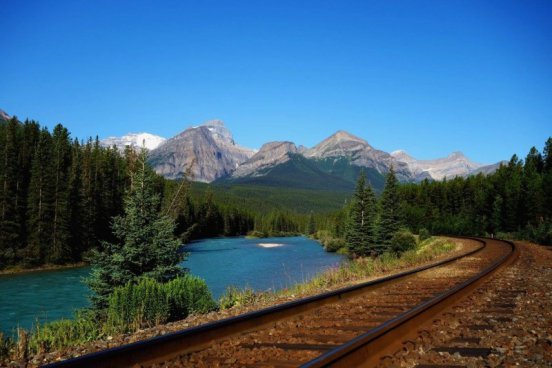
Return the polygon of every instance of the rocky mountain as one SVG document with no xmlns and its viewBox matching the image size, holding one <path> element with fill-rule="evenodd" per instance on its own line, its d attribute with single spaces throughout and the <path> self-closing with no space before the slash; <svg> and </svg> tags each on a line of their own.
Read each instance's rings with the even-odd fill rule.
<svg viewBox="0 0 552 368">
<path fill-rule="evenodd" d="M 383 151 L 375 149 L 365 140 L 344 131 L 338 131 L 311 149 L 308 150 L 304 153 L 305 157 L 313 159 L 347 158 L 351 164 L 359 167 L 370 168 L 375 170 L 382 175 L 386 174 L 392 165 L 396 173 L 398 179 L 402 181 L 409 181 L 411 178 L 411 174 L 406 164 L 396 160 L 389 154 Z"/>
<path fill-rule="evenodd" d="M 470 161 L 462 152 L 454 152 L 446 157 L 430 160 L 418 160 L 411 156 L 406 152 L 402 150 L 391 152 L 391 155 L 398 161 L 406 164 L 411 172 L 415 181 L 420 181 L 424 179 L 442 180 L 445 178 L 453 178 L 459 176 L 466 177 L 464 176 L 475 175 L 480 172 L 487 174 L 494 172 L 500 165 L 500 163 L 491 165 L 484 165 Z"/>
<path fill-rule="evenodd" d="M 314 174 L 319 179 L 329 175 L 333 178 L 326 177 L 328 183 L 335 182 L 336 179 L 343 179 L 348 182 L 351 187 L 362 167 L 371 175 L 374 182 L 382 182 L 381 178 L 393 166 L 400 180 L 407 181 L 411 179 L 411 174 L 406 164 L 395 160 L 392 156 L 385 152 L 375 149 L 362 139 L 344 131 L 338 131 L 314 147 L 309 149 L 303 146 L 298 147 L 290 142 L 273 142 L 265 144 L 256 154 L 247 161 L 243 163 L 226 179 L 230 181 L 240 178 L 240 182 L 245 182 L 244 178 L 257 178 L 263 176 L 269 176 L 280 183 L 280 178 L 275 178 L 275 168 L 286 163 L 288 168 L 285 175 L 297 175 L 302 169 L 304 173 L 304 181 L 312 180 L 306 173 Z"/>
<path fill-rule="evenodd" d="M 472 171 L 469 175 L 476 175 L 480 173 L 487 175 L 494 173 L 497 169 L 499 169 L 501 165 L 507 165 L 508 163 L 509 162 L 504 160 L 497 163 L 488 165 L 482 166 Z"/>
<path fill-rule="evenodd" d="M 172 179 L 180 178 L 188 172 L 193 181 L 210 182 L 227 175 L 234 171 L 239 165 L 253 156 L 254 151 L 240 146 L 235 143 L 231 134 L 220 120 L 212 120 L 201 125 L 187 129 L 176 136 L 167 140 L 157 148 L 150 152 L 150 162 L 157 173 Z"/>
<path fill-rule="evenodd" d="M 237 178 L 247 176 L 259 176 L 267 169 L 284 163 L 290 160 L 290 154 L 297 154 L 299 151 L 295 144 L 291 142 L 283 141 L 285 142 L 271 142 L 264 144 L 258 152 L 254 154 L 251 158 L 240 165 L 231 173 L 232 177 Z"/>
<path fill-rule="evenodd" d="M 347 190 L 352 189 L 360 171 L 364 171 L 373 187 L 377 190 L 383 187 L 385 174 L 393 167 L 399 180 L 405 182 L 420 181 L 424 179 L 437 180 L 459 176 L 493 173 L 504 161 L 491 165 L 484 165 L 472 162 L 460 152 L 453 152 L 449 156 L 433 160 L 418 160 L 401 150 L 389 153 L 374 148 L 365 140 L 342 130 L 338 131 L 312 148 L 297 146 L 289 141 L 265 143 L 258 152 L 242 147 L 235 143 L 231 133 L 220 120 L 210 120 L 201 125 L 189 128 L 172 138 L 168 139 L 148 133 L 130 133 L 121 137 L 109 137 L 101 141 L 102 146 L 115 146 L 122 150 L 127 146 L 136 147 L 145 146 L 150 152 L 150 162 L 156 172 L 170 179 L 176 179 L 187 175 L 194 181 L 206 182 L 239 183 L 284 186 L 296 188 L 312 188 L 328 190 Z M 0 121 L 10 119 L 9 115 L 0 108 Z"/>
<path fill-rule="evenodd" d="M 138 148 L 144 147 L 148 149 L 148 150 L 152 150 L 160 146 L 166 139 L 162 137 L 148 133 L 129 133 L 121 137 L 116 137 L 112 136 L 104 139 L 100 141 L 100 144 L 105 147 L 109 147 L 116 146 L 120 151 L 124 151 L 127 146 Z"/>
<path fill-rule="evenodd" d="M 10 119 L 11 117 L 11 116 L 7 114 L 4 110 L 0 109 L 0 120 L 2 120 L 6 121 Z"/>
</svg>

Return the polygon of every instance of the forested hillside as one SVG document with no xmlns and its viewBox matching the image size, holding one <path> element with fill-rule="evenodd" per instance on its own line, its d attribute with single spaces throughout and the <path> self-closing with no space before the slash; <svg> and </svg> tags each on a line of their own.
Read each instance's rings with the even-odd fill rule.
<svg viewBox="0 0 552 368">
<path fill-rule="evenodd" d="M 73 138 L 65 127 L 57 124 L 51 132 L 34 121 L 19 122 L 16 118 L 0 121 L 0 269 L 12 266 L 33 267 L 48 263 L 63 264 L 81 261 L 91 249 L 102 246 L 102 241 L 112 241 L 111 217 L 121 214 L 124 197 L 130 187 L 131 175 L 134 171 L 138 153 L 129 148 L 122 155 L 117 149 L 101 147 L 97 139 L 83 141 Z M 543 243 L 552 243 L 552 139 L 548 138 L 542 155 L 533 147 L 523 161 L 514 155 L 509 163 L 493 174 L 451 179 L 440 182 L 425 180 L 419 184 L 396 184 L 399 206 L 393 210 L 394 220 L 403 228 L 416 232 L 425 229 L 434 234 L 453 234 L 476 235 L 508 233 L 515 237 L 531 239 Z M 338 244 L 343 245 L 348 226 L 355 215 L 355 197 L 349 191 L 327 191 L 268 186 L 192 183 L 186 180 L 173 181 L 155 175 L 156 190 L 163 200 L 158 210 L 170 215 L 176 224 L 176 235 L 184 242 L 205 237 L 253 234 L 259 236 L 324 233 L 324 237 L 339 239 Z M 370 237 L 387 241 L 392 234 L 382 235 L 380 225 L 389 214 L 382 199 L 375 198 L 373 213 L 374 228 Z"/>
<path fill-rule="evenodd" d="M 68 130 L 61 125 L 57 125 L 51 132 L 34 121 L 19 122 L 13 118 L 6 122 L 0 122 L 0 269 L 10 265 L 34 266 L 46 263 L 66 263 L 80 260 L 82 253 L 95 246 L 102 240 L 111 238 L 110 219 L 121 211 L 123 194 L 128 184 L 129 159 L 110 149 L 101 148 L 97 140 L 90 139 L 84 143 L 71 139 Z"/>
<path fill-rule="evenodd" d="M 363 235 L 355 238 L 374 238 L 383 243 L 385 237 L 383 233 L 388 217 L 392 214 L 400 228 L 417 233 L 428 231 L 433 234 L 472 235 L 489 235 L 517 239 L 525 239 L 544 244 L 552 244 L 552 138 L 548 138 L 542 155 L 535 147 L 531 148 L 525 159 L 521 161 L 515 154 L 506 165 L 502 165 L 495 173 L 487 176 L 480 174 L 466 178 L 458 177 L 450 180 L 436 181 L 425 180 L 418 184 L 400 184 L 396 188 L 398 205 L 391 211 L 386 203 L 387 184 L 383 194 L 377 202 L 366 199 L 372 197 L 357 188 L 350 205 L 330 216 L 316 217 L 316 228 L 323 233 L 319 236 L 328 243 L 344 246 L 343 240 L 347 239 L 348 230 L 361 213 L 365 216 L 372 216 L 373 228 L 366 228 Z M 368 240 L 360 240 L 366 249 L 378 245 L 378 241 Z"/>
<path fill-rule="evenodd" d="M 473 235 L 506 233 L 516 233 L 518 237 L 523 237 L 542 242 L 552 243 L 552 138 L 548 138 L 542 154 L 533 146 L 524 160 L 520 160 L 515 154 L 507 164 L 500 167 L 494 174 L 487 176 L 481 174 L 466 178 L 457 178 L 440 182 L 425 181 L 418 185 L 410 184 L 402 185 L 400 191 L 406 225 L 414 230 L 425 228 L 435 233 L 448 234 L 468 234 Z"/>
<path fill-rule="evenodd" d="M 97 139 L 84 141 L 72 139 L 68 130 L 61 125 L 55 126 L 52 132 L 33 121 L 20 122 L 15 118 L 0 121 L 0 270 L 10 266 L 33 267 L 45 264 L 65 264 L 81 261 L 91 249 L 102 246 L 102 241 L 114 241 L 110 224 L 113 217 L 121 214 L 125 195 L 129 190 L 138 155 L 135 150 L 128 149 L 122 154 L 116 148 L 102 147 Z M 256 229 L 258 235 L 274 235 L 303 232 L 307 216 L 295 213 L 323 212 L 341 207 L 348 194 L 317 191 L 288 190 L 284 188 L 256 188 L 244 186 L 227 187 L 168 180 L 156 175 L 156 192 L 162 197 L 162 205 L 158 210 L 170 214 L 176 223 L 176 234 L 183 242 L 206 237 L 244 235 Z"/>
</svg>

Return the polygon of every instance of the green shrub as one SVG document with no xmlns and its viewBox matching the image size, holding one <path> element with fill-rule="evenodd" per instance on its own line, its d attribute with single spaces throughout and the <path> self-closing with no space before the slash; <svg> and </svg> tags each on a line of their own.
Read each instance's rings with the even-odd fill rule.
<svg viewBox="0 0 552 368">
<path fill-rule="evenodd" d="M 431 237 L 431 235 L 427 229 L 425 228 L 421 228 L 419 231 L 419 241 L 421 242 Z"/>
<path fill-rule="evenodd" d="M 344 239 L 336 238 L 331 235 L 329 231 L 324 230 L 320 230 L 314 234 L 314 238 L 318 240 L 322 245 L 326 251 L 331 252 L 338 252 L 340 249 L 347 248 L 347 245 Z"/>
<path fill-rule="evenodd" d="M 12 339 L 8 337 L 5 337 L 3 333 L 1 331 L 0 333 L 0 362 L 3 360 L 8 358 L 10 350 L 14 347 L 14 343 Z"/>
<path fill-rule="evenodd" d="M 413 234 L 409 231 L 405 230 L 397 231 L 393 236 L 391 240 L 391 251 L 396 254 L 402 253 L 408 250 L 416 248 L 416 239 Z"/>
<path fill-rule="evenodd" d="M 252 230 L 253 231 L 249 231 L 246 236 L 248 238 L 263 238 L 267 237 L 267 233 L 266 235 L 265 233 L 260 231 Z"/>
<path fill-rule="evenodd" d="M 169 282 L 164 285 L 166 291 L 169 304 L 169 320 L 176 320 L 182 319 L 191 314 L 199 314 L 208 312 L 216 309 L 217 305 L 213 298 L 211 293 L 204 280 L 194 276 L 186 275 L 185 276 L 177 278 Z"/>
<path fill-rule="evenodd" d="M 527 225 L 523 231 L 515 237 L 526 239 L 533 242 L 544 245 L 552 245 L 552 224 L 543 222 L 536 226 L 531 225 Z"/>
<path fill-rule="evenodd" d="M 324 249 L 329 252 L 336 252 L 341 249 L 346 247 L 346 243 L 344 239 L 334 238 L 330 238 L 325 241 L 324 245 Z"/>
<path fill-rule="evenodd" d="M 194 276 L 186 275 L 165 283 L 160 283 L 152 279 L 145 278 L 140 280 L 138 284 L 129 283 L 125 286 L 116 288 L 109 298 L 108 304 L 106 328 L 110 332 L 129 332 L 145 327 L 149 327 L 184 318 L 191 313 L 203 313 L 216 309 L 216 304 L 207 286 L 204 281 Z"/>
<path fill-rule="evenodd" d="M 129 283 L 125 286 L 116 288 L 108 298 L 107 319 L 107 325 L 109 332 L 129 332 L 144 327 L 151 327 L 167 321 L 169 317 L 169 304 L 167 296 L 162 284 L 152 279 L 147 278 L 143 278 L 137 284 Z"/>
<path fill-rule="evenodd" d="M 75 319 L 63 319 L 43 324 L 39 322 L 34 326 L 33 332 L 30 337 L 28 349 L 32 352 L 46 352 L 63 348 L 63 347 L 72 346 L 95 340 L 101 335 L 101 326 L 95 318 L 93 314 L 86 311 L 81 311 L 76 314 Z"/>
<path fill-rule="evenodd" d="M 254 291 L 250 288 L 240 289 L 234 286 L 229 286 L 226 290 L 224 295 L 220 298 L 219 303 L 221 309 L 227 309 L 236 306 L 240 306 L 247 305 L 251 303 L 256 299 L 256 295 Z"/>
</svg>

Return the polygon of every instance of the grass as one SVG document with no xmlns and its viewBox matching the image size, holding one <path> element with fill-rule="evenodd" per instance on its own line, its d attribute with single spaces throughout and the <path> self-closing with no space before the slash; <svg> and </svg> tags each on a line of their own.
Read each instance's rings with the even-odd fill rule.
<svg viewBox="0 0 552 368">
<path fill-rule="evenodd" d="M 268 302 L 287 297 L 294 297 L 310 295 L 341 286 L 363 281 L 391 271 L 395 271 L 430 261 L 441 255 L 454 249 L 456 244 L 441 238 L 432 237 L 417 243 L 416 248 L 407 251 L 398 256 L 392 253 L 385 253 L 377 258 L 360 258 L 349 261 L 337 267 L 328 270 L 319 274 L 308 281 L 297 284 L 289 288 L 274 292 L 264 292 L 256 293 L 249 289 L 229 288 L 227 292 L 221 299 L 220 307 L 223 309 L 235 306 L 246 306 L 261 302 Z"/>
</svg>

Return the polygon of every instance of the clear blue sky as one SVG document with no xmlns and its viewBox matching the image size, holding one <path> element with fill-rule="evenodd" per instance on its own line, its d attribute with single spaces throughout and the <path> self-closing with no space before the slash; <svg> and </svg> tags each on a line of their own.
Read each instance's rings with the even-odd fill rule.
<svg viewBox="0 0 552 368">
<path fill-rule="evenodd" d="M 389 151 L 402 148 L 419 158 L 434 158 L 459 149 L 476 161 L 487 163 L 509 158 L 513 152 L 525 156 L 532 144 L 541 149 L 546 138 L 552 134 L 552 1 L 348 1 L 344 0 L 328 1 L 105 1 L 28 1 L 0 0 L 0 82 L 0 108 L 21 118 L 31 117 L 50 127 L 61 121 L 77 137 L 120 135 L 130 132 L 145 131 L 169 137 L 193 124 L 212 118 L 224 119 L 239 144 L 255 148 L 270 140 L 290 140 L 310 147 L 341 128 L 360 136 L 377 148 Z"/>
</svg>

